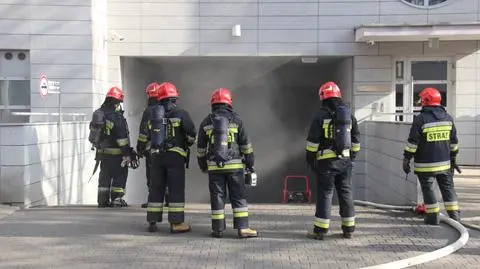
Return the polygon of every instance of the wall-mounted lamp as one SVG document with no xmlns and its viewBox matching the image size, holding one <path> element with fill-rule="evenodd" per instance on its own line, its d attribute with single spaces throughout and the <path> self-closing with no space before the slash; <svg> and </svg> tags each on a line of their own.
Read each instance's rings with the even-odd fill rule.
<svg viewBox="0 0 480 269">
<path fill-rule="evenodd" d="M 232 29 L 232 36 L 235 37 L 241 37 L 241 26 L 239 24 L 235 24 Z"/>
</svg>

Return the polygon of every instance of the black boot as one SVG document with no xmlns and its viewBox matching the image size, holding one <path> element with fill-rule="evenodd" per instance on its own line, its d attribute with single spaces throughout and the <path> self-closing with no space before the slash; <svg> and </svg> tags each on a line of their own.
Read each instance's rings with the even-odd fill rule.
<svg viewBox="0 0 480 269">
<path fill-rule="evenodd" d="M 424 220 L 425 224 L 430 225 L 439 225 L 440 222 L 438 213 L 427 213 L 425 216 Z"/>
<path fill-rule="evenodd" d="M 110 196 L 108 191 L 98 191 L 97 197 L 97 201 L 98 205 L 99 208 L 110 207 Z"/>
<path fill-rule="evenodd" d="M 141 206 L 141 208 L 147 208 L 148 207 L 148 203 L 143 203 Z"/>
<path fill-rule="evenodd" d="M 347 227 L 346 226 L 342 226 L 343 236 L 344 238 L 348 239 L 352 238 L 352 235 L 355 229 L 355 226 L 351 226 Z"/>
<path fill-rule="evenodd" d="M 156 222 L 150 222 L 149 225 L 148 230 L 151 234 L 152 233 L 156 232 L 158 228 L 157 227 Z"/>
<path fill-rule="evenodd" d="M 308 232 L 307 237 L 311 239 L 320 240 L 324 240 L 325 234 L 329 231 L 326 229 L 316 227 L 315 226 L 313 230 Z"/>
<path fill-rule="evenodd" d="M 455 211 L 447 211 L 448 216 L 452 219 L 458 222 L 460 222 L 460 212 L 457 210 L 453 210 Z"/>
<path fill-rule="evenodd" d="M 211 236 L 215 238 L 222 238 L 223 236 L 223 232 L 221 231 L 212 231 Z"/>
</svg>

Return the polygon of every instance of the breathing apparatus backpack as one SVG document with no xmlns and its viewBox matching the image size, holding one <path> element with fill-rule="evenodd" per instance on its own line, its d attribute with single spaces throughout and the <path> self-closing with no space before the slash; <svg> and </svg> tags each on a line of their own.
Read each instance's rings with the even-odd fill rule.
<svg viewBox="0 0 480 269">
<path fill-rule="evenodd" d="M 332 117 L 328 127 L 329 132 L 329 136 L 332 140 L 332 150 L 338 155 L 342 155 L 343 151 L 347 149 L 351 149 L 351 124 L 352 126 L 351 112 L 350 108 L 346 104 L 341 103 L 337 107 L 335 111 L 331 111 L 327 109 Z"/>
<path fill-rule="evenodd" d="M 92 150 L 95 148 L 100 149 L 102 140 L 102 136 L 106 122 L 105 113 L 102 109 L 98 109 L 94 111 L 89 127 L 90 130 L 88 139 L 89 141 L 92 145 Z"/>
<path fill-rule="evenodd" d="M 230 152 L 229 129 L 230 118 L 222 115 L 216 114 L 211 114 L 210 117 L 213 126 L 212 135 L 213 140 L 212 143 L 213 148 L 212 153 L 213 153 L 212 160 L 216 163 L 218 167 L 224 167 L 225 163 L 232 159 Z"/>
<path fill-rule="evenodd" d="M 168 127 L 169 121 L 166 114 L 165 108 L 162 104 L 158 104 L 152 107 L 150 116 L 151 128 L 150 132 L 151 146 L 152 149 L 157 149 L 166 150 L 167 144 L 166 146 L 168 135 Z"/>
</svg>

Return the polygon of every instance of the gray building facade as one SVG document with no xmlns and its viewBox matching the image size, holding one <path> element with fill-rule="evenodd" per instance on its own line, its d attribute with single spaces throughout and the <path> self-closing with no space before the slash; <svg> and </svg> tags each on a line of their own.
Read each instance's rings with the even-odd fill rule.
<svg viewBox="0 0 480 269">
<path fill-rule="evenodd" d="M 447 110 L 455 117 L 460 139 L 460 164 L 480 165 L 480 42 L 480 0 L 474 0 L 237 0 L 62 0 L 0 0 L 0 114 L 2 121 L 0 129 L 0 200 L 22 202 L 27 205 L 61 203 L 95 203 L 96 179 L 87 182 L 93 167 L 93 155 L 87 142 L 87 123 L 92 111 L 100 105 L 109 86 L 121 86 L 126 94 L 125 109 L 133 141 L 137 139 L 139 121 L 146 102 L 144 87 L 152 81 L 172 81 L 180 90 L 180 104 L 189 111 L 197 124 L 208 113 L 210 92 L 217 87 L 233 88 L 235 107 L 244 118 L 254 144 L 260 177 L 265 181 L 251 191 L 252 202 L 278 202 L 281 197 L 281 184 L 284 176 L 291 174 L 308 174 L 314 184 L 313 175 L 306 169 L 303 159 L 306 131 L 317 106 L 317 92 L 320 84 L 329 80 L 336 80 L 362 125 L 364 149 L 355 167 L 356 196 L 360 198 L 405 203 L 416 194 L 416 183 L 398 186 L 401 175 L 401 149 L 405 127 L 419 108 L 414 104 L 419 91 L 427 86 L 435 86 L 442 92 Z M 208 201 L 207 179 L 196 167 L 193 157 L 188 175 L 187 192 L 189 201 Z M 147 197 L 142 168 L 130 173 L 127 197 L 133 203 L 140 203 Z M 39 95 L 39 78 L 43 74 L 60 83 L 60 94 Z M 380 188 L 401 190 L 397 198 L 378 195 L 384 191 Z M 392 177 L 384 187 L 376 187 L 383 177 Z M 57 123 L 59 107 L 63 122 Z M 20 115 L 14 112 L 28 112 L 32 115 Z"/>
</svg>

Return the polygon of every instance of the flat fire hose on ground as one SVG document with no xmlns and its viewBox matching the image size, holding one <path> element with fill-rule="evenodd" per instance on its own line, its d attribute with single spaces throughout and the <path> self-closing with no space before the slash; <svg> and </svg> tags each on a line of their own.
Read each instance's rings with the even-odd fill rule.
<svg viewBox="0 0 480 269">
<path fill-rule="evenodd" d="M 458 222 L 445 216 L 444 214 L 440 213 L 440 220 L 455 229 L 460 233 L 460 237 L 453 243 L 437 250 L 417 256 L 383 264 L 360 268 L 363 269 L 383 269 L 400 268 L 404 268 L 424 263 L 438 259 L 446 256 L 456 251 L 465 246 L 469 238 L 469 234 L 467 229 Z M 368 206 L 379 209 L 388 210 L 410 211 L 415 212 L 417 206 L 403 206 L 380 204 L 370 202 L 366 201 L 354 200 L 356 205 L 364 206 Z"/>
</svg>

